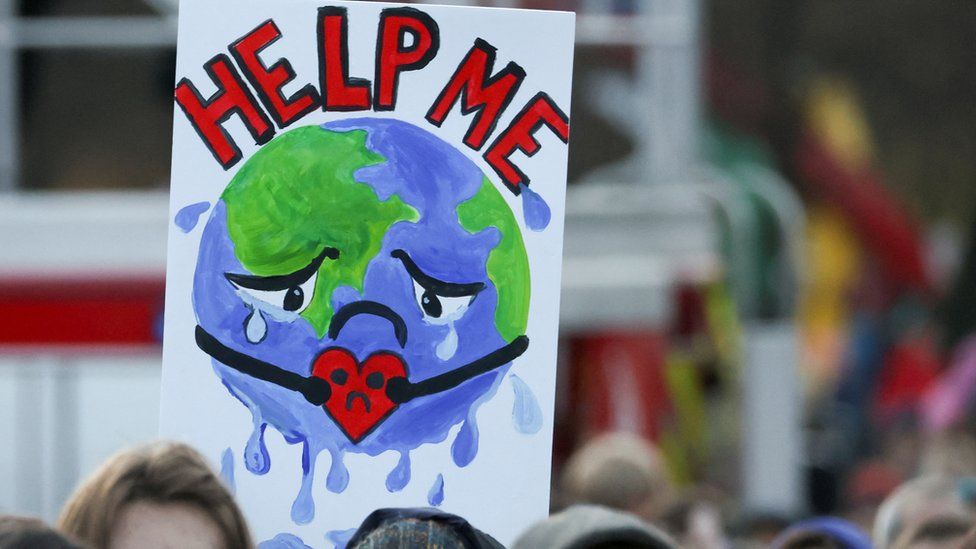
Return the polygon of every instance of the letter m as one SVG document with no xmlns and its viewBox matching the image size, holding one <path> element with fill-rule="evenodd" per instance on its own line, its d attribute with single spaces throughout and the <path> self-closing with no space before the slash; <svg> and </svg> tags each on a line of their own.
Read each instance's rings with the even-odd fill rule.
<svg viewBox="0 0 976 549">
<path fill-rule="evenodd" d="M 448 113 L 461 97 L 461 113 L 465 115 L 477 112 L 471 125 L 464 138 L 464 143 L 476 151 L 482 147 L 494 129 L 501 114 L 513 98 L 525 76 L 525 70 L 514 62 L 508 63 L 504 69 L 495 75 L 491 76 L 496 56 L 496 49 L 484 40 L 479 38 L 460 64 L 450 80 L 438 97 L 426 116 L 427 121 L 440 128 Z"/>
</svg>

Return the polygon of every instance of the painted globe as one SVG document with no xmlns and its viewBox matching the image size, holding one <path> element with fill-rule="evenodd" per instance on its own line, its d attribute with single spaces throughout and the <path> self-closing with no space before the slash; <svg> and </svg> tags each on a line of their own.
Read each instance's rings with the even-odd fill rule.
<svg viewBox="0 0 976 549">
<path fill-rule="evenodd" d="M 500 192 L 468 157 L 434 135 L 411 124 L 391 119 L 363 118 L 297 128 L 279 135 L 248 159 L 225 188 L 204 229 L 194 279 L 193 302 L 198 324 L 198 344 L 213 357 L 213 367 L 226 389 L 252 413 L 254 430 L 249 440 L 242 442 L 246 468 L 263 475 L 272 465 L 263 437 L 268 425 L 280 432 L 289 443 L 304 444 L 302 488 L 292 507 L 292 519 L 305 523 L 315 515 L 310 494 L 317 455 L 325 450 L 333 456 L 325 484 L 333 493 L 345 490 L 349 475 L 342 458 L 349 452 L 375 455 L 391 449 L 402 457 L 385 482 L 390 492 L 402 489 L 410 480 L 410 451 L 422 444 L 446 441 L 452 427 L 462 424 L 450 447 L 455 464 L 464 467 L 477 455 L 478 441 L 475 413 L 479 405 L 493 395 L 514 358 L 525 349 L 530 286 L 529 266 L 519 226 Z"/>
</svg>

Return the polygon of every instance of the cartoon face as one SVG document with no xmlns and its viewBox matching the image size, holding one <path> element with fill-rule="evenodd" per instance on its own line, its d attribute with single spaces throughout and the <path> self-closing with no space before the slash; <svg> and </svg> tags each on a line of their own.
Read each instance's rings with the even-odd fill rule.
<svg viewBox="0 0 976 549">
<path fill-rule="evenodd" d="M 314 513 L 309 492 L 316 455 L 325 449 L 334 457 L 326 484 L 334 493 L 343 491 L 349 479 L 341 458 L 346 451 L 375 455 L 391 449 L 400 452 L 407 469 L 392 472 L 386 488 L 400 490 L 409 480 L 409 451 L 425 443 L 444 442 L 452 425 L 463 424 L 451 450 L 456 465 L 466 466 L 477 453 L 475 414 L 478 405 L 493 394 L 510 364 L 529 345 L 525 332 L 529 300 L 529 266 L 518 224 L 498 190 L 467 157 L 431 134 L 412 125 L 389 119 L 353 119 L 290 130 L 268 143 L 242 166 L 215 206 L 202 237 L 193 290 L 198 345 L 213 357 L 214 369 L 226 387 L 253 414 L 254 432 L 244 451 L 247 469 L 262 475 L 271 465 L 262 437 L 267 424 L 280 431 L 288 442 L 305 444 L 302 490 L 291 511 L 296 522 L 308 522 Z"/>
</svg>

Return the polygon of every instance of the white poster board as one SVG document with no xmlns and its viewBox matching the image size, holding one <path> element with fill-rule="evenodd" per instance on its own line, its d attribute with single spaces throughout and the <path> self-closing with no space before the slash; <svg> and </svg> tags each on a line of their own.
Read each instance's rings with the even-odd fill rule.
<svg viewBox="0 0 976 549">
<path fill-rule="evenodd" d="M 460 515 L 506 544 L 548 511 L 548 501 L 574 24 L 571 13 L 307 0 L 196 0 L 182 2 L 179 28 L 160 435 L 190 442 L 220 467 L 245 511 L 257 540 L 325 547 L 339 544 L 375 508 L 433 506 Z"/>
</svg>

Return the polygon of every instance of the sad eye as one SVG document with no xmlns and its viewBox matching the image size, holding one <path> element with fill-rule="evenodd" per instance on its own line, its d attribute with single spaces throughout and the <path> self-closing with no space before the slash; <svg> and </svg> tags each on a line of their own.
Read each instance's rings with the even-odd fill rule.
<svg viewBox="0 0 976 549">
<path fill-rule="evenodd" d="M 481 282 L 467 283 L 456 283 L 439 280 L 423 272 L 403 249 L 398 249 L 391 252 L 391 256 L 400 260 L 412 280 L 415 297 L 419 307 L 423 313 L 426 321 L 436 324 L 448 322 L 460 318 L 478 293 L 485 288 L 485 284 Z"/>
<path fill-rule="evenodd" d="M 475 295 L 468 295 L 457 297 L 450 297 L 437 294 L 434 290 L 426 288 L 414 280 L 413 282 L 415 297 L 417 302 L 424 314 L 428 319 L 435 319 L 442 318 L 446 320 L 456 319 L 463 315 L 471 301 L 472 301 Z"/>
<path fill-rule="evenodd" d="M 310 304 L 313 295 L 319 267 L 326 258 L 337 259 L 340 252 L 334 248 L 326 247 L 309 265 L 292 273 L 265 277 L 245 274 L 225 273 L 225 277 L 240 291 L 256 299 L 286 311 L 300 313 Z"/>
<path fill-rule="evenodd" d="M 313 273 L 311 277 L 303 283 L 295 285 L 283 290 L 261 290 L 249 288 L 243 284 L 234 282 L 238 288 L 243 292 L 261 301 L 290 312 L 301 313 L 309 304 L 313 295 L 317 273 Z"/>
</svg>

